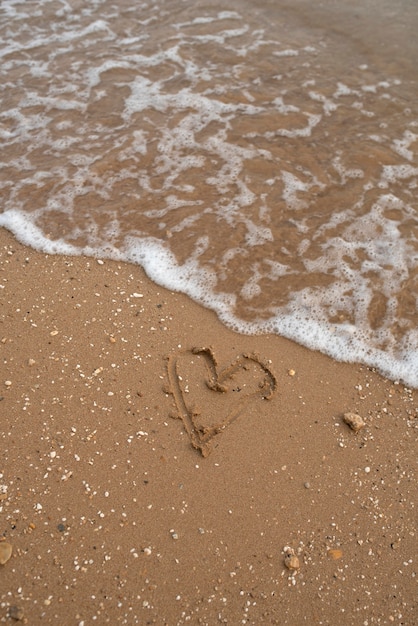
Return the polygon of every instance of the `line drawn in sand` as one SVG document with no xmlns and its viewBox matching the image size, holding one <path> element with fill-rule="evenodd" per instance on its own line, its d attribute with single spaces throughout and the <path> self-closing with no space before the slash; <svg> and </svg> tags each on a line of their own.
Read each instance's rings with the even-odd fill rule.
<svg viewBox="0 0 418 626">
<path fill-rule="evenodd" d="M 222 368 L 218 365 L 212 347 L 194 347 L 188 350 L 167 357 L 167 370 L 169 386 L 167 392 L 173 395 L 177 412 L 171 416 L 181 420 L 193 446 L 206 458 L 212 450 L 214 438 L 236 420 L 251 400 L 257 397 L 268 400 L 272 398 L 277 389 L 277 379 L 265 361 L 257 353 L 241 354 L 230 364 Z M 205 404 L 202 408 L 202 399 Z"/>
</svg>

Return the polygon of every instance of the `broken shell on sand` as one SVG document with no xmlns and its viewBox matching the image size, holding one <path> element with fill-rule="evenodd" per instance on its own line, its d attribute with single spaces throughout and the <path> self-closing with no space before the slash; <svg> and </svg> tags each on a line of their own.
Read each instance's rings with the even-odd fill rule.
<svg viewBox="0 0 418 626">
<path fill-rule="evenodd" d="M 287 568 L 291 570 L 296 570 L 300 568 L 300 563 L 298 558 L 295 554 L 293 549 L 289 547 L 285 547 L 284 550 L 285 555 L 284 558 L 284 563 Z"/>
<path fill-rule="evenodd" d="M 12 554 L 12 545 L 7 542 L 0 542 L 0 565 L 4 565 L 10 558 Z"/>
<path fill-rule="evenodd" d="M 365 423 L 363 419 L 360 415 L 353 413 L 344 413 L 343 418 L 344 422 L 355 432 L 357 432 L 361 430 L 365 425 Z"/>
</svg>

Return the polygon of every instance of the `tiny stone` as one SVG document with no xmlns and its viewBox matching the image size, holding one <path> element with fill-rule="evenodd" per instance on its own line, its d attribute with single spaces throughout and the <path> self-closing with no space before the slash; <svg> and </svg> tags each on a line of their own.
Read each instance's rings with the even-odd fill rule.
<svg viewBox="0 0 418 626">
<path fill-rule="evenodd" d="M 311 486 L 309 482 L 305 482 L 304 485 L 304 486 L 306 489 L 310 489 Z"/>
<path fill-rule="evenodd" d="M 353 413 L 345 413 L 343 416 L 343 420 L 353 431 L 357 433 L 359 431 L 365 426 L 365 423 L 362 417 L 357 414 Z"/>
<path fill-rule="evenodd" d="M 289 369 L 288 371 L 288 375 L 292 377 L 295 376 L 296 372 L 294 369 Z"/>
<path fill-rule="evenodd" d="M 36 361 L 34 359 L 30 358 L 29 360 L 28 358 L 28 365 L 31 366 L 35 365 Z"/>
<path fill-rule="evenodd" d="M 0 565 L 4 565 L 11 557 L 13 548 L 11 544 L 7 542 L 0 542 Z"/>
<path fill-rule="evenodd" d="M 284 561 L 285 565 L 288 569 L 295 570 L 296 570 L 300 568 L 300 563 L 298 558 L 296 555 L 286 554 L 285 557 Z"/>
<path fill-rule="evenodd" d="M 24 612 L 22 608 L 15 605 L 9 607 L 8 613 L 9 617 L 17 621 L 22 621 L 24 618 Z"/>
<path fill-rule="evenodd" d="M 328 557 L 334 560 L 337 560 L 343 557 L 343 551 L 340 549 L 329 549 L 327 553 Z"/>
<path fill-rule="evenodd" d="M 6 387 L 8 387 L 12 385 L 12 381 L 8 380 L 6 380 L 4 384 L 5 384 Z"/>
<path fill-rule="evenodd" d="M 284 549 L 285 556 L 284 557 L 284 563 L 287 568 L 291 570 L 296 570 L 300 568 L 300 563 L 298 558 L 295 554 L 293 548 L 286 546 Z"/>
</svg>

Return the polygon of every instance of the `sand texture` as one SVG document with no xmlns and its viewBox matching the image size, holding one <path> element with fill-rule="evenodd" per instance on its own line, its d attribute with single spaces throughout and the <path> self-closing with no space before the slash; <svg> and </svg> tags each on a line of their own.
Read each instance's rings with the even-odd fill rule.
<svg viewBox="0 0 418 626">
<path fill-rule="evenodd" d="M 223 327 L 214 314 L 180 294 L 168 292 L 150 282 L 139 267 L 83 257 L 46 256 L 20 245 L 7 231 L 0 230 L 0 622 L 87 626 L 93 624 L 231 624 L 330 625 L 417 624 L 417 455 L 418 393 L 356 364 L 341 364 L 276 336 L 241 336 Z"/>
</svg>

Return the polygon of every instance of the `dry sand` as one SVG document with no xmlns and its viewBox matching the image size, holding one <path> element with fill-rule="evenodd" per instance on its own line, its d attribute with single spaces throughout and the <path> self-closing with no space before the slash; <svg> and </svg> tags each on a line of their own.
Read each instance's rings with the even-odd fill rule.
<svg viewBox="0 0 418 626">
<path fill-rule="evenodd" d="M 0 559 L 10 543 L 14 552 L 0 568 L 0 623 L 75 625 L 109 624 L 330 624 L 417 624 L 417 453 L 418 393 L 386 380 L 364 366 L 337 363 L 276 336 L 239 336 L 221 325 L 215 315 L 184 297 L 153 285 L 139 267 L 80 257 L 51 257 L 21 246 L 7 231 L 0 230 L 0 414 L 1 418 L 0 505 Z M 346 411 L 362 415 L 366 425 L 356 433 L 342 419 Z"/>
</svg>

